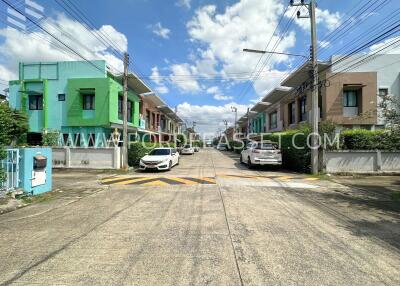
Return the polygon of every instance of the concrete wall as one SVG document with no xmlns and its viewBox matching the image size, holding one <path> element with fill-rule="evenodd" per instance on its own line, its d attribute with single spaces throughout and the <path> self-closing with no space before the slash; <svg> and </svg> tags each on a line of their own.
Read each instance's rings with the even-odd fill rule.
<svg viewBox="0 0 400 286">
<path fill-rule="evenodd" d="M 325 151 L 323 154 L 323 162 L 324 170 L 328 173 L 386 173 L 384 172 L 393 173 L 391 172 L 400 173 L 400 152 L 374 151 L 363 151 L 353 150 L 347 151 Z"/>
<path fill-rule="evenodd" d="M 113 148 L 73 148 L 65 147 L 63 148 L 52 148 L 53 156 L 53 168 L 73 168 L 96 169 L 120 169 L 122 164 L 121 159 L 121 151 L 119 147 Z"/>
</svg>

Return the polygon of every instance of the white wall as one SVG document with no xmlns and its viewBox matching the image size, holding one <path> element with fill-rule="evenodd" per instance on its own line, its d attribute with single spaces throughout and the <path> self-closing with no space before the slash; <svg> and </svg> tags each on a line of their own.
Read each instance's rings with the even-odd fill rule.
<svg viewBox="0 0 400 286">
<path fill-rule="evenodd" d="M 121 152 L 119 147 L 113 148 L 78 148 L 62 147 L 60 148 L 52 148 L 53 158 L 53 168 L 73 168 L 96 169 L 121 169 Z"/>
<path fill-rule="evenodd" d="M 379 173 L 390 172 L 400 173 L 400 152 L 372 151 L 361 151 L 353 150 L 347 151 L 325 151 L 323 156 L 324 168 L 327 173 Z"/>
<path fill-rule="evenodd" d="M 368 59 L 366 62 L 351 68 L 347 70 L 346 68 L 363 59 L 367 56 L 363 55 L 355 55 L 351 56 L 347 59 L 337 64 L 332 67 L 332 73 L 341 72 L 344 68 L 348 72 L 377 72 L 377 95 L 380 88 L 387 88 L 391 94 L 400 99 L 400 54 L 382 54 L 372 58 L 372 60 Z M 384 124 L 384 120 L 382 117 L 381 113 L 378 108 L 378 125 Z M 336 61 L 336 60 L 342 56 L 332 56 L 332 62 Z M 378 101 L 377 106 L 379 105 L 380 99 L 378 96 Z"/>
</svg>

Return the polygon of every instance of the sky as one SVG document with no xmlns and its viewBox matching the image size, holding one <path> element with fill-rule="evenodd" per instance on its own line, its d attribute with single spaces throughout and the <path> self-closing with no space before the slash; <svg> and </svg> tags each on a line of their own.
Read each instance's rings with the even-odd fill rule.
<svg viewBox="0 0 400 286">
<path fill-rule="evenodd" d="M 303 58 L 280 55 L 269 56 L 242 52 L 243 48 L 273 50 L 277 42 L 276 51 L 308 55 L 310 39 L 309 19 L 292 19 L 296 9 L 288 6 L 289 0 L 96 0 L 33 0 L 43 7 L 43 11 L 33 9 L 44 17 L 37 23 L 88 59 L 105 59 L 114 72 L 122 72 L 121 54 L 127 50 L 131 58 L 130 70 L 136 73 L 165 101 L 184 119 L 189 126 L 196 122 L 196 131 L 213 134 L 219 129 L 225 129 L 223 119 L 233 126 L 234 116 L 230 106 L 238 107 L 238 118 L 251 106 L 280 83 L 285 76 L 302 63 Z M 400 7 L 400 0 L 336 0 L 319 0 L 316 13 L 319 44 L 319 59 L 327 59 L 333 54 L 344 52 L 353 39 L 365 32 Z M 7 80 L 17 79 L 18 61 L 48 61 L 82 59 L 63 50 L 58 42 L 28 21 L 26 31 L 10 28 L 7 19 L 7 6 L 0 0 L 0 88 L 4 88 Z M 332 33 L 345 24 L 350 28 L 343 34 L 332 38 Z M 21 0 L 6 0 L 20 9 L 27 6 Z M 74 17 L 67 12 L 68 7 L 77 7 L 80 17 Z M 351 14 L 361 7 L 370 7 L 355 15 Z M 84 21 L 90 21 L 90 27 L 84 27 Z M 307 11 L 302 8 L 301 14 L 306 15 Z"/>
</svg>

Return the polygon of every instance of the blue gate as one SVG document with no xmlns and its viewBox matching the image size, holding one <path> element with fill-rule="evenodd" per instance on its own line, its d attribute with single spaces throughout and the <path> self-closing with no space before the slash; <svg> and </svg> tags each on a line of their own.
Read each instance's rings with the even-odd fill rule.
<svg viewBox="0 0 400 286">
<path fill-rule="evenodd" d="M 19 164 L 20 158 L 19 153 L 19 149 L 6 149 L 7 156 L 4 160 L 0 160 L 0 168 L 4 169 L 5 175 L 5 179 L 3 183 L 1 184 L 0 189 L 4 191 L 4 190 L 8 192 L 17 189 L 19 186 Z"/>
</svg>

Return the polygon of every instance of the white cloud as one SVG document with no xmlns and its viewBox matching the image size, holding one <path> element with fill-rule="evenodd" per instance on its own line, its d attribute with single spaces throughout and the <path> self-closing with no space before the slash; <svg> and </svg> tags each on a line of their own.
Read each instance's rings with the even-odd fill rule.
<svg viewBox="0 0 400 286">
<path fill-rule="evenodd" d="M 333 31 L 341 22 L 342 15 L 338 12 L 331 12 L 327 9 L 323 10 L 319 8 L 316 8 L 316 19 L 317 29 L 322 25 L 329 31 Z M 295 19 L 296 24 L 302 28 L 303 30 L 308 31 L 310 30 L 310 19 L 308 18 L 301 18 L 299 19 Z M 296 7 L 290 7 L 284 16 L 288 17 L 292 17 L 293 14 Z M 301 9 L 301 15 L 306 16 L 304 15 L 308 15 L 308 11 L 304 9 Z"/>
<path fill-rule="evenodd" d="M 123 72 L 123 63 L 121 59 L 113 54 L 111 50 L 111 45 L 102 43 L 93 35 L 100 32 L 107 33 L 110 39 L 121 52 L 127 50 L 128 42 L 125 35 L 115 30 L 112 26 L 106 25 L 97 30 L 88 31 L 80 23 L 69 18 L 63 14 L 59 14 L 54 18 L 48 18 L 42 23 L 43 27 L 62 41 L 76 51 L 86 59 L 90 60 L 99 59 L 104 59 L 114 72 Z M 0 64 L 11 73 L 17 74 L 18 66 L 18 62 L 52 61 L 73 60 L 84 60 L 71 52 L 62 51 L 67 49 L 59 43 L 59 42 L 47 34 L 41 31 L 31 32 L 26 34 L 12 28 L 4 28 L 0 30 L 0 37 L 5 39 L 0 45 Z"/>
<path fill-rule="evenodd" d="M 331 46 L 331 43 L 328 41 L 319 41 L 318 43 L 321 48 L 326 48 Z"/>
<path fill-rule="evenodd" d="M 169 92 L 169 90 L 167 86 L 163 85 L 161 86 L 156 86 L 155 89 L 158 93 L 163 94 L 165 94 Z"/>
<path fill-rule="evenodd" d="M 170 82 L 174 84 L 180 91 L 192 93 L 200 91 L 201 89 L 199 84 L 195 78 L 193 78 L 194 75 L 192 67 L 188 64 L 175 64 L 170 67 L 172 73 L 170 76 Z"/>
<path fill-rule="evenodd" d="M 247 79 L 236 74 L 252 71 L 256 65 L 259 59 L 258 55 L 242 52 L 243 48 L 265 49 L 266 43 L 273 33 L 278 22 L 279 16 L 284 11 L 284 5 L 278 0 L 263 1 L 255 0 L 240 0 L 239 2 L 227 7 L 223 13 L 218 13 L 215 5 L 209 5 L 201 7 L 195 12 L 195 16 L 187 23 L 187 27 L 191 42 L 200 46 L 192 55 L 189 63 L 182 63 L 195 75 L 200 75 L 206 77 L 212 75 L 218 75 L 235 82 L 242 82 Z M 285 51 L 295 46 L 295 33 L 290 31 L 282 40 L 277 50 L 280 51 Z M 276 64 L 289 61 L 288 57 L 283 55 L 274 55 L 264 67 L 263 72 L 273 69 Z M 264 77 L 256 80 L 255 85 L 263 85 L 265 80 Z M 278 40 L 279 36 L 273 36 L 272 44 Z"/>
<path fill-rule="evenodd" d="M 216 100 L 223 101 L 231 100 L 234 98 L 231 96 L 227 96 L 220 94 L 215 94 L 213 98 Z"/>
<path fill-rule="evenodd" d="M 151 69 L 152 71 L 150 78 L 155 84 L 156 85 L 155 89 L 158 93 L 163 94 L 168 93 L 169 91 L 168 87 L 165 85 L 164 81 L 161 76 L 159 72 L 159 70 L 157 66 L 156 66 Z"/>
<path fill-rule="evenodd" d="M 396 36 L 398 37 L 395 37 L 387 39 L 384 41 L 371 46 L 369 50 L 370 53 L 374 53 L 375 52 L 381 54 L 400 54 L 400 36 Z M 387 48 L 384 47 L 388 46 L 387 47 Z"/>
<path fill-rule="evenodd" d="M 175 4 L 181 7 L 186 7 L 188 9 L 192 8 L 191 7 L 191 0 L 177 0 L 179 1 Z"/>
<path fill-rule="evenodd" d="M 159 22 L 154 25 L 150 26 L 151 28 L 153 33 L 165 39 L 169 39 L 170 29 L 163 27 L 160 22 Z"/>
<path fill-rule="evenodd" d="M 178 114 L 182 119 L 196 122 L 196 131 L 204 135 L 207 134 L 213 136 L 219 127 L 222 131 L 225 127 L 223 121 L 223 120 L 227 120 L 232 127 L 234 125 L 235 113 L 231 111 L 231 106 L 236 106 L 238 109 L 238 120 L 240 116 L 246 113 L 248 106 L 239 104 L 233 102 L 218 106 L 210 105 L 192 105 L 186 102 L 183 103 L 178 105 Z"/>
<path fill-rule="evenodd" d="M 209 94 L 213 94 L 220 93 L 220 90 L 218 86 L 213 86 L 211 87 L 210 87 L 205 91 Z"/>
</svg>

